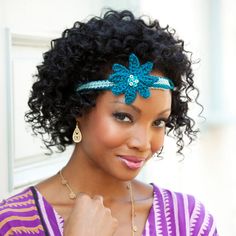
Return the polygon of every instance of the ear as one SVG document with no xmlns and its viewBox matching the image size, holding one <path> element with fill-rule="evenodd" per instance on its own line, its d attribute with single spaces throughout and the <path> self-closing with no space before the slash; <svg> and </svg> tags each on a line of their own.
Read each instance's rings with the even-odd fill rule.
<svg viewBox="0 0 236 236">
<path fill-rule="evenodd" d="M 75 118 L 76 122 L 80 123 L 78 124 L 83 124 L 87 122 L 85 121 L 87 121 L 90 114 L 89 112 L 87 113 L 86 113 L 80 116 L 78 116 Z"/>
<path fill-rule="evenodd" d="M 78 122 L 80 124 L 84 122 L 86 120 L 84 115 L 82 116 L 75 117 L 77 118 L 75 119 L 77 123 Z"/>
</svg>

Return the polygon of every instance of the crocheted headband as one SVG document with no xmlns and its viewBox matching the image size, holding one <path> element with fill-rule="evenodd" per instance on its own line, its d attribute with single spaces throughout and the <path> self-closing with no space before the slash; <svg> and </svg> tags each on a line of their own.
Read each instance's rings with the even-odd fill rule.
<svg viewBox="0 0 236 236">
<path fill-rule="evenodd" d="M 153 62 L 147 62 L 141 66 L 139 60 L 135 54 L 131 54 L 129 57 L 129 69 L 120 64 L 114 64 L 112 67 L 113 73 L 109 75 L 108 80 L 103 80 L 93 81 L 83 84 L 76 89 L 77 92 L 84 90 L 111 90 L 113 94 L 117 96 L 123 94 L 125 95 L 125 103 L 130 104 L 134 101 L 137 95 L 137 91 L 144 99 L 150 97 L 150 93 L 149 89 L 155 89 L 174 90 L 174 84 L 169 78 L 165 77 L 150 75 L 153 67 Z"/>
</svg>

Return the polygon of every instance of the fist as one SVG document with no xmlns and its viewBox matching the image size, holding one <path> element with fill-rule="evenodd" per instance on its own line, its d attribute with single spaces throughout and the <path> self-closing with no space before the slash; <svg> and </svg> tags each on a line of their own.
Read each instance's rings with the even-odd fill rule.
<svg viewBox="0 0 236 236">
<path fill-rule="evenodd" d="M 97 195 L 92 198 L 88 195 L 84 193 L 79 193 L 75 201 L 75 204 L 71 213 L 66 221 L 64 225 L 64 231 L 63 235 L 66 236 L 112 236 L 115 232 L 118 226 L 118 220 L 112 216 L 110 209 L 105 207 L 103 203 L 103 197 Z"/>
</svg>

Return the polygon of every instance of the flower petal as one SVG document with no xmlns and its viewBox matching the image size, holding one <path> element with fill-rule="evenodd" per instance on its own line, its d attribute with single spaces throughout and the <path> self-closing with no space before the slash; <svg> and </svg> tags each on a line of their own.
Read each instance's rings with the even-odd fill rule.
<svg viewBox="0 0 236 236">
<path fill-rule="evenodd" d="M 129 74 L 129 70 L 124 66 L 120 64 L 115 64 L 112 66 L 112 70 L 117 73 L 122 73 L 123 74 L 124 73 Z"/>
<path fill-rule="evenodd" d="M 136 74 L 140 67 L 140 63 L 139 60 L 136 55 L 132 53 L 129 58 L 129 69 L 131 74 Z"/>
<path fill-rule="evenodd" d="M 111 90 L 113 94 L 117 96 L 121 94 L 125 93 L 125 92 L 127 89 L 128 85 L 123 83 L 119 83 L 119 84 L 114 85 Z"/>
<path fill-rule="evenodd" d="M 153 63 L 152 62 L 148 62 L 144 64 L 143 64 L 140 69 L 140 72 L 144 75 L 145 75 L 149 74 L 152 70 L 153 67 Z"/>
<path fill-rule="evenodd" d="M 143 76 L 142 79 L 142 83 L 143 83 L 147 86 L 149 87 L 153 85 L 158 79 L 158 77 L 149 75 L 147 76 Z"/>
<path fill-rule="evenodd" d="M 125 103 L 129 105 L 129 104 L 134 103 L 132 102 L 136 99 L 137 93 L 136 89 L 130 87 L 126 90 L 125 97 Z"/>
<path fill-rule="evenodd" d="M 143 98 L 147 98 L 150 97 L 150 91 L 148 87 L 144 86 L 140 85 L 142 86 L 139 86 L 138 90 L 140 94 Z"/>
<path fill-rule="evenodd" d="M 108 78 L 109 81 L 111 82 L 118 83 L 122 82 L 127 83 L 126 80 L 127 82 L 127 75 L 124 73 L 125 74 L 121 73 L 112 73 L 114 74 L 110 74 Z"/>
</svg>

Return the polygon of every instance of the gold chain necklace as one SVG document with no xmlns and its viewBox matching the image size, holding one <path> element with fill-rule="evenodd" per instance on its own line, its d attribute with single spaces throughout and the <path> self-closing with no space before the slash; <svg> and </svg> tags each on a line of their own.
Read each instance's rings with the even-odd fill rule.
<svg viewBox="0 0 236 236">
<path fill-rule="evenodd" d="M 138 230 L 137 226 L 135 224 L 135 215 L 136 217 L 135 208 L 135 204 L 133 195 L 133 191 L 132 187 L 131 182 L 129 182 L 127 188 L 128 189 L 130 194 L 131 210 L 131 235 L 134 236 L 135 236 L 135 232 L 139 231 Z M 59 173 L 61 180 L 61 184 L 65 186 L 66 186 L 69 191 L 69 198 L 73 200 L 75 199 L 77 195 L 75 193 L 70 186 L 68 182 L 64 177 L 62 173 L 62 170 L 60 170 Z"/>
</svg>

